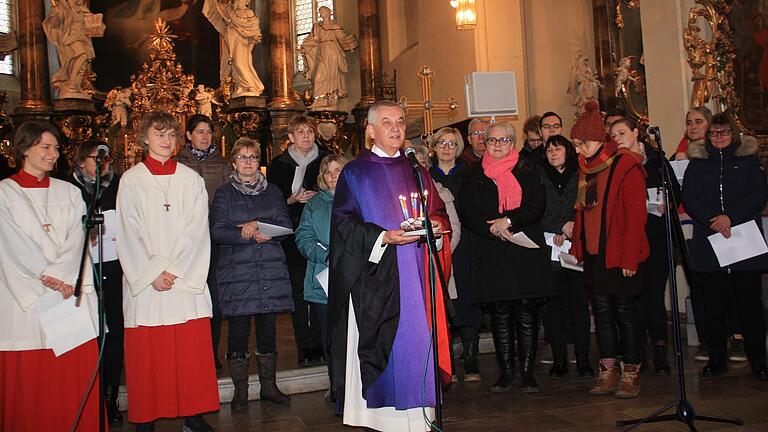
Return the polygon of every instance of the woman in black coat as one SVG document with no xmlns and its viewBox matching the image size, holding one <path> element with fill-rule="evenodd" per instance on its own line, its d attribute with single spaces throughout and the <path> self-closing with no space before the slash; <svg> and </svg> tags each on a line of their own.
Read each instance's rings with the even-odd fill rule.
<svg viewBox="0 0 768 432">
<path fill-rule="evenodd" d="M 547 305 L 544 323 L 546 334 L 552 348 L 553 364 L 548 376 L 562 378 L 568 373 L 567 345 L 570 340 L 574 343 L 578 376 L 582 378 L 595 377 L 594 372 L 589 362 L 590 334 L 589 294 L 584 284 L 581 272 L 563 268 L 558 261 L 551 261 L 552 277 L 550 282 L 557 293 Z M 547 160 L 541 168 L 541 176 L 546 196 L 546 207 L 542 223 L 543 232 L 554 234 L 553 241 L 555 245 L 561 246 L 572 237 L 575 215 L 575 205 L 578 187 L 578 162 L 575 148 L 569 140 L 561 135 L 554 135 L 549 137 L 542 150 Z"/>
<path fill-rule="evenodd" d="M 538 386 L 534 376 L 534 369 L 538 335 L 538 310 L 542 298 L 556 294 L 550 287 L 549 250 L 545 246 L 541 223 L 546 203 L 544 189 L 536 167 L 526 161 L 519 159 L 519 153 L 514 149 L 516 134 L 513 126 L 507 121 L 490 124 L 486 130 L 486 152 L 481 163 L 474 167 L 466 179 L 461 191 L 458 207 L 462 224 L 471 232 L 471 264 L 475 289 L 474 302 L 489 304 L 492 308 L 492 330 L 501 376 L 491 389 L 495 392 L 511 391 L 515 380 L 513 347 L 516 333 L 518 344 L 518 356 L 520 360 L 521 392 L 538 392 Z M 523 233 L 540 247 L 527 248 L 511 242 L 513 234 Z"/>
<path fill-rule="evenodd" d="M 318 147 L 315 141 L 315 124 L 311 118 L 303 115 L 296 115 L 288 123 L 288 136 L 291 143 L 285 152 L 273 159 L 268 169 L 267 176 L 268 181 L 279 188 L 287 204 L 293 229 L 298 228 L 305 204 L 318 193 L 317 179 L 321 160 L 327 153 Z M 312 304 L 305 301 L 303 295 L 307 261 L 297 248 L 294 235 L 284 238 L 282 245 L 286 256 L 290 277 L 294 304 L 293 323 L 295 340 L 297 345 L 299 368 L 323 363 L 323 353 L 321 333 L 317 314 Z"/>
<path fill-rule="evenodd" d="M 218 292 L 222 316 L 229 319 L 228 352 L 227 356 L 235 390 L 231 406 L 233 411 L 245 410 L 248 399 L 248 372 L 250 319 L 254 318 L 256 323 L 257 362 L 261 387 L 261 398 L 278 403 L 287 402 L 290 398 L 279 390 L 275 384 L 276 361 L 276 317 L 278 313 L 293 311 L 289 274 L 279 236 L 272 239 L 260 231 L 260 222 L 290 228 L 291 224 L 284 198 L 276 186 L 269 184 L 259 169 L 260 147 L 256 140 L 241 137 L 234 145 L 230 157 L 235 170 L 230 177 L 230 182 L 223 185 L 217 190 L 212 204 L 211 225 L 212 238 L 220 245 L 220 257 L 217 264 Z"/>
<path fill-rule="evenodd" d="M 124 359 L 124 329 L 122 299 L 122 269 L 116 254 L 106 253 L 102 265 L 102 283 L 103 301 L 108 331 L 106 335 L 103 363 L 104 367 L 103 380 L 105 391 L 106 413 L 110 425 L 122 425 L 123 418 L 117 403 L 117 399 Z M 66 180 L 78 187 L 87 206 L 92 204 L 95 192 L 96 162 L 99 147 L 109 148 L 105 142 L 96 140 L 82 142 L 75 150 L 72 162 L 72 172 Z M 119 179 L 111 167 L 109 156 L 105 156 L 99 170 L 101 179 L 100 184 L 101 195 L 100 206 L 102 213 L 111 212 L 114 216 Z M 104 229 L 108 232 L 114 232 L 115 226 L 108 226 L 111 220 L 113 224 L 116 218 L 106 218 Z M 103 243 L 111 242 L 113 247 L 105 247 L 104 250 L 114 250 L 114 239 L 103 236 Z M 92 230 L 90 234 L 91 245 L 96 246 L 96 230 Z M 95 247 L 92 247 L 92 257 L 95 264 L 98 260 Z"/>
<path fill-rule="evenodd" d="M 704 377 L 717 376 L 727 373 L 727 311 L 729 296 L 733 294 L 741 316 L 745 348 L 754 376 L 761 380 L 768 380 L 768 368 L 766 364 L 766 331 L 761 298 L 761 272 L 768 270 L 768 253 L 721 267 L 707 237 L 716 233 L 730 239 L 732 226 L 754 221 L 760 229 L 762 225 L 761 214 L 768 197 L 768 187 L 758 154 L 757 141 L 751 137 L 739 137 L 735 122 L 724 112 L 713 117 L 704 142 L 689 142 L 688 153 L 690 163 L 685 173 L 682 195 L 685 209 L 693 220 L 693 238 L 690 250 L 693 270 L 702 273 L 701 281 L 703 296 L 705 331 L 710 360 L 701 372 Z"/>
</svg>

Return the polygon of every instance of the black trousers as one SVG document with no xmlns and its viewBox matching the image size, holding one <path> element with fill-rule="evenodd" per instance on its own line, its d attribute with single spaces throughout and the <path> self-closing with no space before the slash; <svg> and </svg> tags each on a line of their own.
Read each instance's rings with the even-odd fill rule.
<svg viewBox="0 0 768 432">
<path fill-rule="evenodd" d="M 103 363 L 103 381 L 105 386 L 119 386 L 124 362 L 124 323 L 122 301 L 122 277 L 123 273 L 119 261 L 110 261 L 102 264 L 103 274 L 103 280 L 102 285 L 104 306 L 108 331 L 105 341 Z"/>
<path fill-rule="evenodd" d="M 462 236 L 461 240 L 453 253 L 453 270 L 457 293 L 457 298 L 452 301 L 455 314 L 451 320 L 452 327 L 459 329 L 463 344 L 475 343 L 479 341 L 479 332 L 482 325 L 482 311 L 478 305 L 473 302 L 473 282 L 471 273 L 470 258 L 470 235 L 468 231 L 462 230 Z"/>
<path fill-rule="evenodd" d="M 616 358 L 620 345 L 623 353 L 623 362 L 627 364 L 640 364 L 640 334 L 637 322 L 637 309 L 638 297 L 630 294 L 602 294 L 594 293 L 593 298 L 593 307 L 597 332 L 597 336 L 601 358 Z"/>
<path fill-rule="evenodd" d="M 732 330 L 729 325 L 728 318 L 729 309 L 732 302 L 737 309 L 745 345 L 745 350 L 748 358 L 753 364 L 763 366 L 766 361 L 766 350 L 765 341 L 766 335 L 765 320 L 761 298 L 761 275 L 757 272 L 742 272 L 736 271 L 731 273 L 723 272 L 710 272 L 702 273 L 701 286 L 703 293 L 704 321 L 707 346 L 709 350 L 710 361 L 721 364 L 725 364 L 727 357 L 727 342 Z"/>
<path fill-rule="evenodd" d="M 322 340 L 320 322 L 316 309 L 316 304 L 308 302 L 304 300 L 304 279 L 306 271 L 306 265 L 302 266 L 290 266 L 288 267 L 292 290 L 292 295 L 294 303 L 294 311 L 292 315 L 294 334 L 299 355 L 303 349 L 314 349 L 322 346 Z"/>
<path fill-rule="evenodd" d="M 668 269 L 660 266 L 654 266 L 646 261 L 641 264 L 641 268 L 636 277 L 640 277 L 642 281 L 643 294 L 638 298 L 638 324 L 640 335 L 640 342 L 642 348 L 647 334 L 653 342 L 667 341 L 667 313 L 665 303 L 665 299 L 666 285 L 668 277 Z"/>
<path fill-rule="evenodd" d="M 250 331 L 250 322 L 253 317 L 256 328 L 256 348 L 258 353 L 266 354 L 276 352 L 276 313 L 267 313 L 250 316 L 245 316 L 229 318 L 228 351 L 230 353 L 239 352 L 244 353 L 249 351 L 248 342 Z"/>
<path fill-rule="evenodd" d="M 584 284 L 581 273 L 563 269 L 564 270 L 553 271 L 551 280 L 557 291 L 557 295 L 547 303 L 544 319 L 544 327 L 548 341 L 551 345 L 554 358 L 567 356 L 567 344 L 573 341 L 576 357 L 585 361 L 589 356 L 590 323 L 589 308 L 589 293 Z"/>
</svg>

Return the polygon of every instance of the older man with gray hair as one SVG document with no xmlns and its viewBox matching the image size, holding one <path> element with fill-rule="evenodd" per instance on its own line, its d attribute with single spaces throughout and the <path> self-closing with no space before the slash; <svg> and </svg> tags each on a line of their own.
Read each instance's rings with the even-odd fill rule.
<svg viewBox="0 0 768 432">
<path fill-rule="evenodd" d="M 468 125 L 468 139 L 470 146 L 466 147 L 460 156 L 460 159 L 467 163 L 470 166 L 472 166 L 481 160 L 486 149 L 485 138 L 485 130 L 488 124 L 488 122 L 480 118 L 473 118 Z"/>
</svg>

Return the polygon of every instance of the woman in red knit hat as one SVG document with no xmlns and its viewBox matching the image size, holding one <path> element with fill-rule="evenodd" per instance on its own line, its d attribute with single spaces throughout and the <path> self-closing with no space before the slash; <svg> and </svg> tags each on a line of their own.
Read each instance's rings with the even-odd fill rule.
<svg viewBox="0 0 768 432">
<path fill-rule="evenodd" d="M 640 350 L 641 346 L 637 322 L 637 296 L 643 293 L 639 278 L 635 277 L 639 266 L 648 256 L 649 248 L 644 229 L 647 217 L 646 206 L 645 173 L 640 155 L 626 148 L 618 149 L 613 141 L 607 142 L 603 122 L 597 102 L 591 101 L 586 104 L 585 111 L 577 120 L 570 135 L 580 151 L 579 162 L 580 171 L 576 204 L 576 216 L 572 252 L 584 265 L 585 283 L 591 288 L 600 355 L 599 376 L 590 394 L 601 395 L 613 393 L 620 398 L 631 398 L 639 395 Z M 620 345 L 623 356 L 621 364 L 616 360 Z"/>
</svg>

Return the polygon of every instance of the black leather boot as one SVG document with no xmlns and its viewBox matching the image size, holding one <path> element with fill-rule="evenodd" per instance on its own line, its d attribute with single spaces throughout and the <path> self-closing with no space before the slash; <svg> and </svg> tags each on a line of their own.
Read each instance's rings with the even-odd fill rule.
<svg viewBox="0 0 768 432">
<path fill-rule="evenodd" d="M 521 378 L 520 387 L 520 392 L 527 393 L 539 392 L 539 387 L 535 377 L 534 371 L 538 337 L 538 303 L 533 299 L 522 299 L 514 302 L 517 325 L 518 352 L 520 363 L 520 374 Z"/>
<path fill-rule="evenodd" d="M 462 355 L 464 368 L 464 382 L 477 382 L 482 380 L 479 370 L 477 358 L 478 352 L 478 340 L 473 342 L 468 342 L 464 343 L 464 350 Z"/>
<path fill-rule="evenodd" d="M 121 425 L 123 422 L 123 417 L 121 412 L 120 412 L 117 400 L 119 390 L 119 386 L 107 386 L 105 389 L 105 397 L 106 413 L 109 425 L 114 426 Z"/>
<path fill-rule="evenodd" d="M 666 341 L 652 341 L 654 367 L 656 375 L 663 376 L 669 375 L 671 372 L 671 368 L 668 362 L 667 357 L 667 348 Z"/>
<path fill-rule="evenodd" d="M 550 370 L 548 374 L 549 377 L 560 378 L 564 378 L 568 371 L 567 347 L 564 351 L 562 348 L 558 348 L 552 347 L 553 357 L 553 365 Z"/>
<path fill-rule="evenodd" d="M 266 354 L 256 353 L 260 385 L 260 396 L 261 400 L 266 400 L 280 404 L 290 401 L 290 396 L 282 393 L 276 385 L 276 359 L 277 353 L 272 353 Z"/>
<path fill-rule="evenodd" d="M 249 375 L 249 365 L 250 353 L 246 352 L 235 352 L 227 354 L 227 358 L 231 377 L 234 387 L 234 394 L 230 406 L 231 412 L 239 412 L 247 409 L 248 401 Z"/>
<path fill-rule="evenodd" d="M 496 304 L 491 319 L 492 331 L 495 347 L 496 354 L 501 374 L 499 378 L 491 388 L 491 392 L 510 392 L 514 386 L 515 380 L 513 345 L 514 345 L 513 318 L 510 302 L 500 302 Z"/>
<path fill-rule="evenodd" d="M 214 432 L 214 430 L 205 420 L 202 415 L 198 414 L 199 415 L 184 417 L 183 432 Z"/>
</svg>

